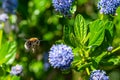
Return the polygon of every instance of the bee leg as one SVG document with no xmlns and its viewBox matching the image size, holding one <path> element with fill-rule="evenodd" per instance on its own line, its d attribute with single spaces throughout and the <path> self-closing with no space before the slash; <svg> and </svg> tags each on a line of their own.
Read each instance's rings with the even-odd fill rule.
<svg viewBox="0 0 120 80">
<path fill-rule="evenodd" d="M 35 49 L 33 48 L 32 47 L 32 52 L 35 53 Z"/>
</svg>

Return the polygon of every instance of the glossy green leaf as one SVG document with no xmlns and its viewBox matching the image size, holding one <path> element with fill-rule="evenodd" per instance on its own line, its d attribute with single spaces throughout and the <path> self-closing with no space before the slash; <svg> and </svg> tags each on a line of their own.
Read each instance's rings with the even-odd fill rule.
<svg viewBox="0 0 120 80">
<path fill-rule="evenodd" d="M 63 34 L 64 34 L 63 38 L 65 43 L 69 45 L 74 47 L 78 47 L 81 46 L 80 41 L 76 36 L 75 38 L 75 35 L 73 33 L 73 27 L 71 27 L 65 26 L 64 29 Z"/>
<path fill-rule="evenodd" d="M 102 41 L 104 40 L 105 28 L 104 22 L 100 20 L 97 20 L 89 24 L 90 32 L 89 44 L 87 45 L 92 46 L 97 46 L 101 45 Z"/>
<path fill-rule="evenodd" d="M 8 53 L 5 58 L 6 58 L 6 62 L 4 63 L 8 64 L 12 64 L 15 58 L 16 52 L 16 42 L 11 42 L 9 48 Z"/>
<path fill-rule="evenodd" d="M 110 34 L 113 38 L 113 32 L 114 26 L 113 22 L 109 21 L 105 24 L 105 29 L 109 31 Z"/>
<path fill-rule="evenodd" d="M 74 26 L 68 26 L 70 27 L 66 26 L 64 27 L 63 34 L 63 38 L 66 44 L 68 44 L 74 47 L 79 47 L 83 45 L 84 45 L 87 40 L 85 39 L 89 39 L 85 36 L 87 36 L 87 26 L 86 26 L 84 18 L 80 15 L 78 14 L 75 19 Z"/>
<path fill-rule="evenodd" d="M 0 56 L 1 54 L 0 59 L 0 65 L 4 63 L 5 61 L 5 56 L 7 55 L 8 51 L 8 43 L 4 43 L 6 44 L 3 44 L 0 50 Z"/>
<path fill-rule="evenodd" d="M 106 37 L 109 43 L 112 43 L 113 37 L 114 36 L 113 33 L 114 29 L 114 25 L 113 22 L 107 21 L 107 23 L 105 25 L 105 30 L 106 28 L 105 33 Z"/>
<path fill-rule="evenodd" d="M 86 26 L 84 18 L 80 15 L 78 14 L 76 17 L 74 25 L 74 33 L 76 37 L 80 40 L 80 42 L 84 44 L 85 39 L 87 35 L 87 26 Z"/>
<path fill-rule="evenodd" d="M 63 38 L 65 43 L 69 45 L 74 46 L 73 41 L 71 41 L 71 39 L 70 34 L 72 37 L 72 31 L 73 33 L 72 29 L 73 31 L 72 27 L 66 26 L 65 26 L 63 30 Z"/>
<path fill-rule="evenodd" d="M 14 61 L 16 53 L 16 43 L 14 42 L 7 42 L 3 44 L 2 45 L 2 46 L 0 50 L 0 56 L 1 54 L 0 59 L 0 65 L 4 63 L 6 64 L 10 64 Z"/>
</svg>

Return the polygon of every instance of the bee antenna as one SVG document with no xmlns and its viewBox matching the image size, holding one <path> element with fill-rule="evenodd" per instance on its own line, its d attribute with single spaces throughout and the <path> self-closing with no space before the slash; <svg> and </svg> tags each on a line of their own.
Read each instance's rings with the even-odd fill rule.
<svg viewBox="0 0 120 80">
<path fill-rule="evenodd" d="M 39 41 L 48 41 L 46 40 L 40 40 L 39 38 Z"/>
<path fill-rule="evenodd" d="M 46 41 L 44 40 L 38 40 L 41 41 Z"/>
</svg>

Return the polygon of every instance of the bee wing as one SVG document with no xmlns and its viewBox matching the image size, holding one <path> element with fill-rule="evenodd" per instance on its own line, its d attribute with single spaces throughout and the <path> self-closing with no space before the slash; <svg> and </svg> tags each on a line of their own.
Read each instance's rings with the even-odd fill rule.
<svg viewBox="0 0 120 80">
<path fill-rule="evenodd" d="M 28 45 L 27 47 L 27 42 L 25 42 L 24 46 L 26 50 L 29 50 Z"/>
</svg>

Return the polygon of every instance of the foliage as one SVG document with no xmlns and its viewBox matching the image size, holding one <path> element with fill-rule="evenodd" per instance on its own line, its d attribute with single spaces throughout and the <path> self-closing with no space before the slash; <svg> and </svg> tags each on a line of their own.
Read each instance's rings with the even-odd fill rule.
<svg viewBox="0 0 120 80">
<path fill-rule="evenodd" d="M 0 22 L 0 76 L 0 80 L 79 80 L 77 79 L 84 80 L 89 80 L 89 78 L 93 80 L 93 76 L 99 76 L 99 74 L 93 73 L 96 69 L 97 73 L 102 72 L 105 76 L 107 75 L 111 79 L 116 80 L 120 80 L 120 78 L 115 76 L 120 75 L 120 53 L 119 55 L 120 49 L 120 10 L 120 5 L 118 0 L 110 0 L 112 1 L 116 1 L 112 3 L 108 1 L 107 5 L 105 0 L 71 0 L 69 3 L 69 0 L 63 1 L 65 0 L 17 0 L 5 0 L 0 0 L 1 5 Z M 19 75 L 12 75 L 11 73 L 12 67 L 18 64 L 22 66 Z M 27 47 L 31 49 L 26 50 L 24 46 L 27 41 L 28 43 Z M 14 67 L 14 70 L 19 72 L 19 68 Z M 40 43 L 35 42 L 35 39 L 39 39 Z M 114 7 L 114 11 L 108 11 L 113 9 Z M 116 69 L 118 73 L 114 73 Z M 53 69 L 57 67 L 59 69 Z M 101 15 L 101 11 L 103 11 L 102 13 Z M 37 47 L 35 46 L 37 43 Z M 54 44 L 55 46 L 51 46 Z M 4 9 L 3 7 L 4 4 Z"/>
</svg>

